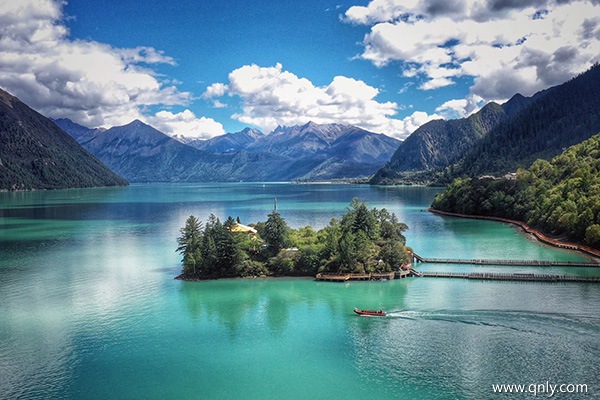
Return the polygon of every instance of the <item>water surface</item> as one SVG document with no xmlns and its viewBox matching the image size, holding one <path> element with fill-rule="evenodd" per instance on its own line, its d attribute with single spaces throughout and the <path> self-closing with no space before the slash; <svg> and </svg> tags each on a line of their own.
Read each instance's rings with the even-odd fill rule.
<svg viewBox="0 0 600 400">
<path fill-rule="evenodd" d="M 493 222 L 442 217 L 425 212 L 438 189 L 341 185 L 237 184 L 134 185 L 124 188 L 51 191 L 0 194 L 0 398 L 146 398 L 194 398 L 295 399 L 318 398 L 372 399 L 492 399 L 492 383 L 587 383 L 597 396 L 600 367 L 600 285 L 567 283 L 555 284 L 415 278 L 400 281 L 335 283 L 317 282 L 311 279 L 249 279 L 186 283 L 173 280 L 180 268 L 175 239 L 190 213 L 205 221 L 211 212 L 222 218 L 232 215 L 247 223 L 265 220 L 276 196 L 279 211 L 292 227 L 311 225 L 319 229 L 341 214 L 354 196 L 366 201 L 370 206 L 387 208 L 409 225 L 408 244 L 425 257 L 533 259 L 574 261 L 586 259 L 582 255 L 542 245 L 509 225 Z M 487 270 L 600 275 L 596 269 L 422 265 L 423 270 Z M 354 307 L 388 309 L 390 318 L 360 318 L 351 313 Z"/>
</svg>

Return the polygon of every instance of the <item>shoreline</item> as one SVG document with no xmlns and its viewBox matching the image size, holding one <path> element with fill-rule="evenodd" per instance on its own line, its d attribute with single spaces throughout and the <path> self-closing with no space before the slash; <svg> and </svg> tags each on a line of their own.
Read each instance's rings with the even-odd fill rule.
<svg viewBox="0 0 600 400">
<path fill-rule="evenodd" d="M 487 216 L 471 215 L 447 212 L 428 207 L 427 211 L 436 214 L 448 216 L 473 219 L 488 220 L 512 224 L 517 226 L 524 230 L 525 232 L 534 236 L 540 241 L 544 243 L 555 247 L 578 251 L 584 253 L 589 256 L 592 256 L 597 262 L 600 258 L 600 250 L 597 250 L 590 247 L 575 243 L 555 239 L 548 236 L 536 229 L 530 227 L 523 222 L 499 217 Z"/>
<path fill-rule="evenodd" d="M 123 185 L 99 186 L 74 187 L 56 188 L 39 188 L 17 189 L 8 189 L 4 188 L 0 189 L 0 193 L 25 193 L 43 191 L 59 191 L 72 190 L 91 189 L 95 189 L 118 188 L 122 188 L 130 186 L 129 181 L 127 184 Z"/>
<path fill-rule="evenodd" d="M 183 277 L 183 273 L 173 278 L 174 280 L 178 280 L 184 282 L 202 282 L 220 280 L 259 280 L 282 279 L 311 279 L 316 280 L 315 276 L 309 275 L 301 276 L 297 275 L 281 276 L 271 276 L 267 275 L 261 276 L 254 276 L 240 277 L 242 276 L 227 277 L 205 278 L 201 279 L 199 278 L 191 279 Z"/>
</svg>

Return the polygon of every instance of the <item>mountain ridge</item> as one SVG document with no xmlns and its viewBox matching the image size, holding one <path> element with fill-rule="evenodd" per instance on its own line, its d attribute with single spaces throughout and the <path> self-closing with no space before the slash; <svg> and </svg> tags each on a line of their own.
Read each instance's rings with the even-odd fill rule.
<svg viewBox="0 0 600 400">
<path fill-rule="evenodd" d="M 387 136 L 366 131 L 355 127 L 338 124 L 316 124 L 312 122 L 292 127 L 279 127 L 267 135 L 255 129 L 247 128 L 239 132 L 225 134 L 205 141 L 189 140 L 171 137 L 139 121 L 102 131 L 81 127 L 71 121 L 61 119 L 59 123 L 81 141 L 82 145 L 109 165 L 132 181 L 248 181 L 275 180 L 282 181 L 343 179 L 370 176 L 385 163 L 400 142 Z M 154 175 L 147 165 L 152 165 L 157 171 Z"/>
<path fill-rule="evenodd" d="M 88 187 L 123 186 L 128 182 L 110 170 L 52 121 L 34 110 L 4 90 L 0 89 L 0 190 L 62 189 Z"/>
<path fill-rule="evenodd" d="M 455 172 L 449 177 L 466 176 L 476 176 L 484 174 L 501 174 L 515 171 L 520 167 L 526 168 L 538 159 L 549 159 L 558 155 L 566 148 L 582 142 L 600 131 L 600 65 L 596 64 L 585 72 L 560 85 L 545 90 L 534 96 L 534 101 L 513 117 L 504 121 L 496 127 L 462 159 L 453 166 Z"/>
<path fill-rule="evenodd" d="M 458 214 L 505 218 L 520 221 L 557 238 L 566 238 L 600 249 L 600 133 L 582 142 L 571 146 L 549 161 L 541 159 L 536 160 L 528 169 L 519 169 L 512 179 L 476 178 L 457 179 L 442 192 L 436 196 L 432 205 L 434 209 Z"/>
<path fill-rule="evenodd" d="M 441 119 L 428 122 L 417 129 L 404 141 L 400 145 L 388 163 L 373 176 L 370 183 L 375 184 L 388 184 L 406 180 L 418 180 L 422 176 L 430 171 L 442 169 L 456 162 L 471 150 L 476 143 L 484 137 L 498 124 L 516 114 L 533 100 L 516 93 L 512 98 L 502 105 L 492 102 L 485 105 L 476 113 L 468 117 L 454 120 L 445 120 Z"/>
<path fill-rule="evenodd" d="M 374 184 L 418 183 L 425 184 L 446 185 L 455 178 L 488 175 L 503 175 L 520 167 L 527 167 L 538 158 L 547 159 L 557 155 L 565 148 L 583 141 L 600 130 L 600 66 L 596 64 L 585 72 L 562 84 L 541 91 L 528 98 L 517 94 L 501 106 L 488 104 L 477 113 L 465 119 L 441 122 L 432 121 L 419 128 L 402 143 L 388 164 L 378 171 L 370 182 Z M 437 124 L 444 129 L 433 130 L 437 136 L 429 142 L 423 139 L 428 128 Z M 454 123 L 464 128 L 451 142 L 447 131 Z M 434 162 L 419 164 L 419 160 L 410 160 L 416 153 L 433 158 Z M 456 143 L 468 145 L 456 152 L 452 147 Z M 482 120 L 488 122 L 487 128 L 481 129 Z M 412 171 L 408 166 L 416 166 Z M 412 143 L 421 144 L 421 148 Z"/>
</svg>

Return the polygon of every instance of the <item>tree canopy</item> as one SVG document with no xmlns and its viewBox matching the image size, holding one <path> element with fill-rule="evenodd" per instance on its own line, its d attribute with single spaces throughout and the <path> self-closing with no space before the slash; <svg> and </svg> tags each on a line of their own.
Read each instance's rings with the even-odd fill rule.
<svg viewBox="0 0 600 400">
<path fill-rule="evenodd" d="M 339 221 L 334 217 L 326 227 L 318 231 L 309 226 L 292 230 L 277 211 L 270 213 L 266 222 L 258 222 L 254 226 L 258 234 L 235 232 L 231 229 L 237 222 L 230 216 L 224 224 L 212 214 L 203 228 L 196 217 L 190 216 L 181 230 L 177 249 L 182 255 L 183 268 L 182 279 L 207 279 L 224 277 L 272 275 L 277 276 L 303 276 L 314 275 L 320 272 L 384 272 L 398 269 L 410 261 L 403 233 L 408 227 L 398 221 L 396 216 L 385 209 L 370 209 L 355 198 Z"/>
<path fill-rule="evenodd" d="M 457 179 L 441 194 L 436 197 L 432 206 L 440 210 L 464 214 L 501 217 L 522 221 L 531 226 L 551 234 L 589 245 L 600 249 L 600 133 L 579 144 L 569 148 L 551 161 L 536 160 L 529 169 L 518 169 L 516 179 Z"/>
</svg>

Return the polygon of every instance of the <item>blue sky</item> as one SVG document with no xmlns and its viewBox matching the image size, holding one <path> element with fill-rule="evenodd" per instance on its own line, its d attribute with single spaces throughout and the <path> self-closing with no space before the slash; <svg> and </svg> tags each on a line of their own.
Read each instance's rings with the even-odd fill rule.
<svg viewBox="0 0 600 400">
<path fill-rule="evenodd" d="M 565 81 L 600 60 L 600 0 L 553 1 L 472 0 L 272 1 L 180 1 L 167 5 L 161 1 L 104 1 L 4 0 L 0 12 L 0 86 L 48 116 L 67 117 L 86 126 L 115 126 L 138 118 L 169 134 L 206 138 L 252 126 L 268 132 L 278 125 L 295 125 L 313 120 L 318 123 L 347 123 L 402 139 L 427 120 L 467 116 L 489 101 L 504 101 L 517 92 L 527 95 Z"/>
</svg>

